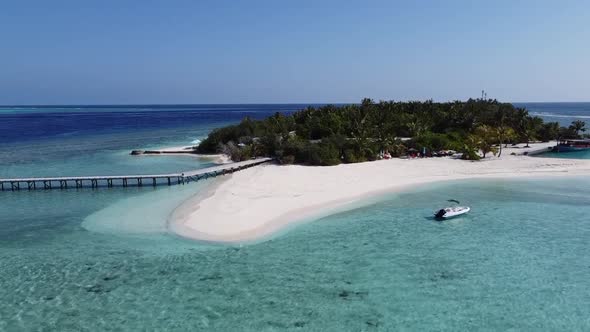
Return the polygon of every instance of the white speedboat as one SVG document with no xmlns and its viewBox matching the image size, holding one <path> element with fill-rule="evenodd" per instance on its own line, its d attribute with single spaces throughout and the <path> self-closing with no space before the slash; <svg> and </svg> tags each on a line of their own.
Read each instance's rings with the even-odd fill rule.
<svg viewBox="0 0 590 332">
<path fill-rule="evenodd" d="M 470 211 L 470 207 L 465 207 L 457 206 L 455 207 L 447 207 L 443 209 L 438 210 L 435 214 L 435 218 L 442 219 L 446 219 L 461 215 L 469 212 Z"/>
</svg>

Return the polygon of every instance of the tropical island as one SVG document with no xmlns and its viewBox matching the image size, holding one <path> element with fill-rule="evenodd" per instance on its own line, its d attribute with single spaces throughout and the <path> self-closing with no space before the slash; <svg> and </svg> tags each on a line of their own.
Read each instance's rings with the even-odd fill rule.
<svg viewBox="0 0 590 332">
<path fill-rule="evenodd" d="M 199 146 L 195 147 L 196 152 L 204 154 L 222 153 L 230 156 L 234 162 L 261 156 L 275 157 L 283 164 L 295 164 L 328 166 L 343 163 L 354 163 L 375 160 L 384 157 L 399 157 L 412 153 L 427 156 L 441 156 L 452 150 L 460 153 L 462 159 L 477 160 L 491 154 L 501 156 L 503 148 L 510 144 L 527 143 L 534 141 L 546 142 L 560 138 L 578 138 L 585 130 L 585 122 L 577 120 L 568 127 L 562 127 L 556 122 L 544 122 L 542 118 L 530 115 L 526 109 L 488 99 L 473 99 L 461 101 L 438 103 L 431 100 L 405 102 L 381 101 L 377 103 L 369 99 L 365 99 L 359 104 L 339 106 L 329 105 L 316 108 L 310 107 L 290 115 L 276 114 L 263 120 L 242 119 L 241 123 L 213 130 Z"/>
<path fill-rule="evenodd" d="M 529 179 L 590 174 L 590 160 L 525 156 L 536 151 L 546 151 L 556 146 L 555 138 L 579 137 L 585 133 L 585 122 L 576 120 L 569 127 L 562 127 L 556 122 L 544 122 L 541 118 L 529 115 L 528 110 L 494 100 L 471 99 L 465 102 L 436 103 L 431 101 L 421 102 L 376 102 L 366 99 L 357 105 L 311 107 L 289 115 L 278 114 L 258 121 L 246 118 L 239 124 L 216 129 L 194 150 L 199 153 L 225 153 L 235 161 L 261 156 L 275 157 L 281 165 L 260 166 L 236 173 L 212 183 L 206 191 L 184 202 L 169 218 L 169 229 L 182 236 L 200 240 L 220 242 L 240 242 L 256 240 L 269 236 L 294 223 L 311 220 L 361 205 L 386 193 L 394 193 L 439 182 L 473 179 Z M 392 158 L 412 155 L 417 152 L 424 156 L 441 156 L 441 158 Z M 455 150 L 452 156 L 443 156 L 448 149 Z M 308 165 L 320 165 L 332 167 L 308 167 Z"/>
</svg>

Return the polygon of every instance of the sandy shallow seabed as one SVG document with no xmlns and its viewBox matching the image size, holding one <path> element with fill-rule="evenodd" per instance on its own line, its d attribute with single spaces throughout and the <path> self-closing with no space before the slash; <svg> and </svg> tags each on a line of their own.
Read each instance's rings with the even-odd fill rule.
<svg viewBox="0 0 590 332">
<path fill-rule="evenodd" d="M 256 167 L 235 173 L 212 187 L 181 204 L 171 215 L 168 224 L 170 229 L 181 236 L 200 240 L 220 242 L 246 242 L 264 238 L 296 222 L 324 215 L 331 211 L 348 206 L 361 199 L 418 185 L 447 180 L 521 177 L 538 176 L 561 176 L 590 174 L 590 160 L 561 159 L 510 155 L 511 152 L 522 152 L 522 149 L 509 148 L 504 150 L 501 158 L 494 157 L 475 162 L 447 158 L 395 159 L 355 164 L 344 164 L 332 167 L 284 166 L 269 165 Z"/>
</svg>

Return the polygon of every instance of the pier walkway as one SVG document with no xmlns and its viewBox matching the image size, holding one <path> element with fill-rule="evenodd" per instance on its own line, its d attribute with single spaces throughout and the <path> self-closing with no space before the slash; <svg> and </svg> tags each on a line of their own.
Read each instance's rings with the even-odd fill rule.
<svg viewBox="0 0 590 332">
<path fill-rule="evenodd" d="M 260 158 L 250 160 L 222 165 L 179 173 L 148 175 L 123 175 L 101 176 L 56 177 L 34 178 L 24 178 L 0 179 L 0 191 L 11 190 L 13 191 L 23 189 L 33 190 L 38 189 L 61 189 L 91 187 L 92 188 L 122 186 L 121 187 L 150 185 L 155 186 L 163 184 L 170 185 L 179 184 L 183 184 L 209 178 L 232 173 L 247 168 L 269 162 L 273 158 Z"/>
</svg>

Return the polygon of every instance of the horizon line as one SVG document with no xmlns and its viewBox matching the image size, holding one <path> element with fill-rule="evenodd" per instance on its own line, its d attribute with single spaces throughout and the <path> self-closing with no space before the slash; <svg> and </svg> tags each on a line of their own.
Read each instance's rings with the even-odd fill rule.
<svg viewBox="0 0 590 332">
<path fill-rule="evenodd" d="M 193 106 L 197 105 L 202 106 L 246 105 L 344 105 L 359 104 L 359 102 L 286 102 L 266 103 L 261 103 L 130 103 L 112 104 L 108 103 L 102 104 L 95 103 L 89 104 L 8 104 L 4 105 L 0 104 L 0 108 L 18 107 L 21 108 L 40 107 L 38 108 L 51 107 L 102 107 L 106 106 L 111 107 L 147 106 Z M 515 104 L 568 103 L 573 104 L 576 103 L 590 103 L 590 101 L 509 101 L 507 102 L 496 99 L 498 102 Z M 375 102 L 385 101 L 404 102 L 421 102 L 430 100 L 432 99 L 418 100 L 398 100 L 392 99 L 390 100 L 380 99 Z M 443 103 L 459 101 L 466 101 L 459 99 L 454 100 L 440 101 L 433 101 L 437 103 Z M 469 98 L 472 99 L 479 99 L 477 98 Z M 488 100 L 494 100 L 493 98 Z"/>
</svg>

